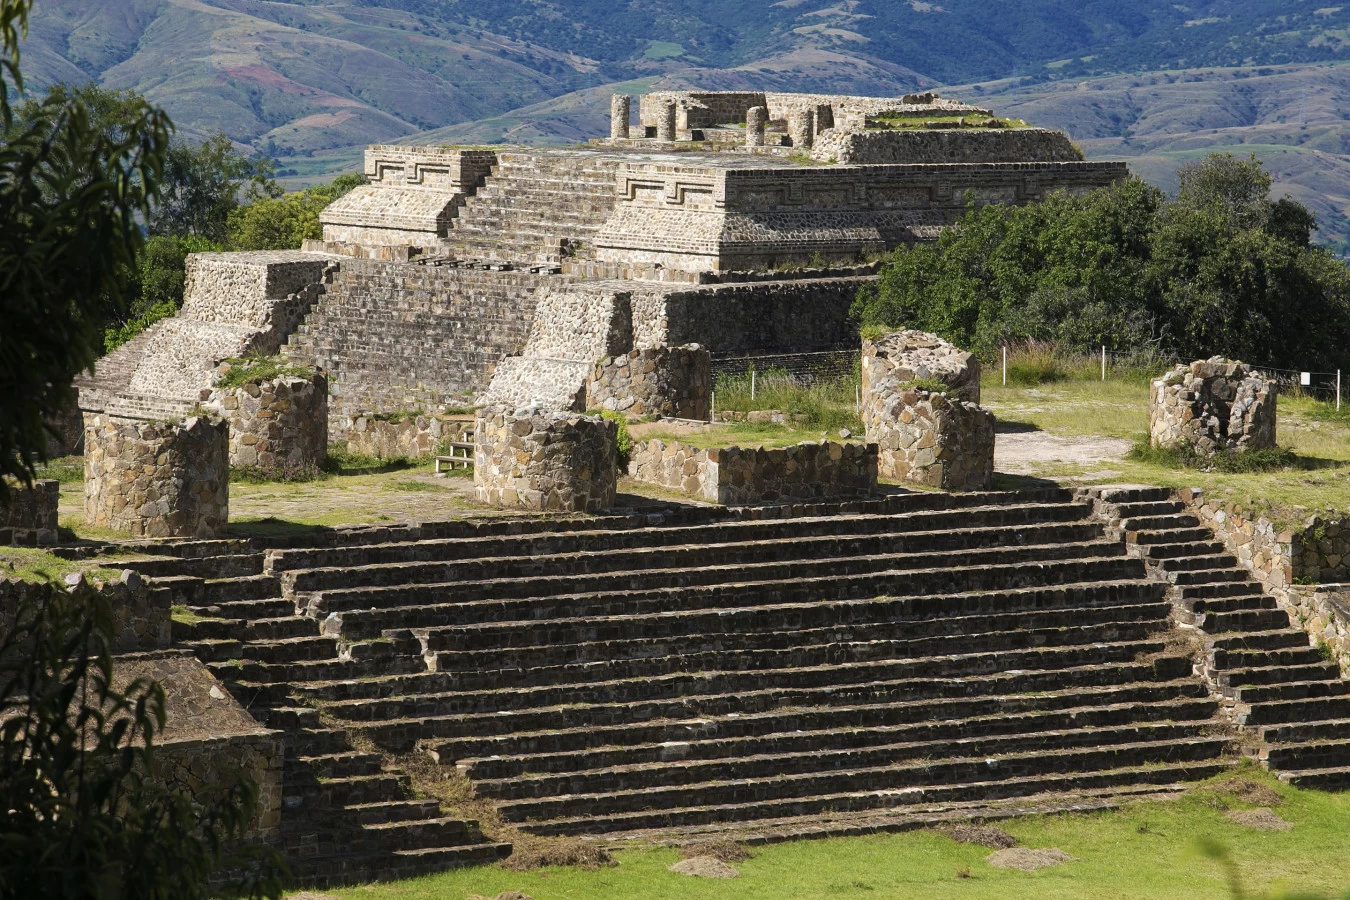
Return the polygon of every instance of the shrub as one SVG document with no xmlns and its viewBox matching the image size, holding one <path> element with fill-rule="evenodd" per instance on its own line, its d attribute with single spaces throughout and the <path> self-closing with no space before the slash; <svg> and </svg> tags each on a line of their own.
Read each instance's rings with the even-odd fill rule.
<svg viewBox="0 0 1350 900">
<path fill-rule="evenodd" d="M 605 410 L 598 413 L 602 418 L 616 423 L 617 427 L 616 456 L 617 465 L 620 470 L 626 470 L 633 446 L 633 441 L 628 430 L 626 415 L 617 411 Z"/>
</svg>

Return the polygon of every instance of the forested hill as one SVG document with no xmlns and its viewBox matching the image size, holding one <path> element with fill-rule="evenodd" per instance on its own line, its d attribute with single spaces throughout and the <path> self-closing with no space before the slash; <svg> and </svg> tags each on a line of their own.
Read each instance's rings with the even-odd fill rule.
<svg viewBox="0 0 1350 900">
<path fill-rule="evenodd" d="M 984 81 L 1014 74 L 1029 82 L 1161 69 L 1324 61 L 1346 57 L 1350 35 L 1350 7 L 1322 7 L 1312 0 L 1204 0 L 1187 5 L 1158 0 L 608 0 L 40 0 L 23 55 L 32 86 L 91 78 L 106 87 L 133 88 L 165 107 L 190 134 L 222 129 L 233 139 L 278 154 L 308 155 L 490 117 L 589 87 L 661 76 L 712 87 L 757 83 L 802 90 L 894 91 L 934 84 Z"/>
</svg>

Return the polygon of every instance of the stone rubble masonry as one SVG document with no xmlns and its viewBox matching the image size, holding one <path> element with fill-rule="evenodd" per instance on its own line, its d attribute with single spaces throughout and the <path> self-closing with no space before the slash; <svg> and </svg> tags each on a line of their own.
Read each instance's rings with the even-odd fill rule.
<svg viewBox="0 0 1350 900">
<path fill-rule="evenodd" d="M 614 139 L 629 139 L 631 110 L 631 95 L 615 93 L 611 98 L 611 124 L 610 137 Z"/>
<path fill-rule="evenodd" d="M 229 462 L 228 426 L 198 415 L 177 423 L 118 420 L 104 413 L 85 413 L 85 523 L 142 537 L 214 537 L 224 529 L 228 520 Z"/>
<path fill-rule="evenodd" d="M 949 393 L 961 400 L 978 404 L 980 400 L 980 364 L 978 358 L 933 334 L 914 330 L 902 330 L 888 333 L 875 340 L 863 339 L 860 365 L 861 391 L 866 395 L 886 381 L 910 382 L 920 380 L 934 380 L 946 385 Z"/>
<path fill-rule="evenodd" d="M 746 122 L 749 111 L 757 107 L 765 108 L 768 120 L 783 127 L 793 111 L 810 111 L 816 116 L 818 129 L 834 127 L 842 113 L 846 112 L 861 122 L 867 117 L 903 112 L 912 114 L 927 113 L 942 115 L 989 114 L 987 110 L 938 97 L 934 94 L 897 97 L 864 97 L 841 95 L 732 91 L 654 91 L 640 96 L 639 120 L 644 128 L 656 128 L 666 102 L 674 102 L 677 108 L 677 130 L 681 132 L 721 125 L 734 125 Z"/>
<path fill-rule="evenodd" d="M 995 421 L 992 413 L 976 404 L 960 400 L 948 394 L 912 388 L 902 388 L 893 380 L 862 400 L 866 439 L 879 445 L 879 475 L 950 490 L 985 490 L 992 487 Z"/>
<path fill-rule="evenodd" d="M 544 512 L 596 512 L 613 506 L 617 479 L 617 424 L 600 417 L 566 413 L 536 406 L 516 408 L 497 406 L 478 410 L 475 423 L 475 484 L 478 501 L 494 506 Z"/>
<path fill-rule="evenodd" d="M 726 505 L 802 500 L 853 499 L 866 497 L 875 490 L 877 475 L 877 447 L 873 444 L 809 442 L 776 449 L 735 447 L 700 449 L 674 441 L 652 440 L 637 443 L 629 454 L 628 474 L 636 479 L 681 491 L 703 500 Z"/>
<path fill-rule="evenodd" d="M 1293 570 L 1297 580 L 1303 582 L 1328 583 L 1350 581 L 1350 519 L 1343 517 L 1331 518 L 1315 515 L 1307 521 L 1302 529 L 1292 534 L 1291 549 Z"/>
<path fill-rule="evenodd" d="M 814 141 L 816 125 L 816 118 L 814 110 L 804 109 L 796 109 L 789 113 L 787 119 L 788 134 L 794 148 L 810 149 Z"/>
<path fill-rule="evenodd" d="M 1350 584 L 1323 584 L 1315 586 L 1295 585 L 1275 593 L 1296 624 L 1301 625 L 1308 634 L 1310 646 L 1324 647 L 1340 668 L 1343 678 L 1350 677 Z"/>
<path fill-rule="evenodd" d="M 167 649 L 172 643 L 171 597 L 169 591 L 152 589 L 138 573 L 128 570 L 118 579 L 90 582 L 89 587 L 104 597 L 112 612 L 113 626 L 109 649 L 116 654 Z M 0 578 L 0 639 L 12 630 L 19 605 L 23 602 L 43 602 L 56 587 L 46 583 Z"/>
<path fill-rule="evenodd" d="M 503 405 L 518 406 L 535 404 L 555 409 L 580 411 L 586 403 L 586 385 L 595 359 L 625 354 L 633 347 L 633 330 L 631 292 L 602 288 L 596 290 L 572 289 L 544 291 L 539 296 L 525 346 L 520 354 L 503 358 L 496 368 L 487 391 L 477 399 L 480 405 Z"/>
<path fill-rule="evenodd" d="M 879 475 L 954 490 L 981 490 L 993 486 L 994 416 L 978 405 L 980 368 L 976 357 L 929 333 L 908 330 L 889 333 L 874 341 L 864 338 L 861 359 L 861 411 L 867 440 L 879 446 Z M 914 384 L 920 379 L 940 382 L 948 387 L 947 392 L 934 392 Z"/>
<path fill-rule="evenodd" d="M 586 409 L 618 410 L 631 418 L 654 416 L 707 420 L 710 414 L 711 372 L 711 354 L 697 343 L 676 347 L 661 346 L 636 349 L 626 354 L 605 357 L 596 362 L 586 388 Z"/>
<path fill-rule="evenodd" d="M 229 460 L 231 466 L 260 468 L 269 471 L 290 470 L 321 466 L 327 457 L 328 435 L 328 389 L 326 377 L 320 372 L 309 377 L 283 376 L 235 388 L 214 388 L 205 394 L 204 406 L 227 422 L 229 430 Z"/>
<path fill-rule="evenodd" d="M 761 106 L 755 106 L 746 111 L 746 147 L 762 147 L 765 143 L 765 128 L 768 116 L 767 108 Z"/>
<path fill-rule="evenodd" d="M 884 130 L 866 131 L 836 128 L 819 131 L 810 156 L 818 161 L 851 165 L 924 164 L 976 164 L 1033 162 L 1056 163 L 1082 161 L 1081 155 L 1063 132 L 1036 128 L 1006 129 L 975 129 L 969 128 Z"/>
<path fill-rule="evenodd" d="M 34 480 L 31 487 L 24 487 L 16 483 L 9 485 L 8 501 L 0 503 L 0 545 L 43 546 L 58 543 L 58 529 L 59 481 L 48 479 Z"/>
<path fill-rule="evenodd" d="M 1218 452 L 1270 449 L 1276 447 L 1276 414 L 1278 386 L 1239 361 L 1215 357 L 1177 367 L 1165 376 L 1152 382 L 1150 394 L 1150 443 L 1152 447 L 1173 448 L 1189 447 L 1201 455 L 1212 455 Z"/>
<path fill-rule="evenodd" d="M 361 416 L 356 419 L 346 434 L 347 451 L 352 454 L 368 455 L 383 459 L 418 458 L 434 455 L 443 443 L 471 441 L 475 422 L 471 417 L 415 414 L 388 418 Z"/>
<path fill-rule="evenodd" d="M 81 410 L 107 412 L 119 418 L 166 419 L 186 416 L 200 399 L 200 391 L 211 388 L 218 364 L 226 358 L 276 354 L 285 338 L 294 331 L 330 283 L 337 269 L 326 256 L 288 251 L 190 254 L 186 263 L 185 304 L 176 316 L 162 321 L 97 364 L 95 375 L 78 378 Z"/>
<path fill-rule="evenodd" d="M 675 100 L 667 100 L 662 103 L 656 123 L 656 132 L 655 136 L 658 141 L 673 142 L 677 135 L 677 106 Z"/>
</svg>

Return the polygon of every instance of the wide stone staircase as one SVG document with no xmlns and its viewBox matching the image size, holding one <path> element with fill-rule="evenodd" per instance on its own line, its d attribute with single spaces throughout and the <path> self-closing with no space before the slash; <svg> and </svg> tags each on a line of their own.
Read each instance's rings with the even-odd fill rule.
<svg viewBox="0 0 1350 900">
<path fill-rule="evenodd" d="M 557 264 L 567 257 L 589 257 L 591 240 L 609 217 L 617 201 L 616 174 L 624 155 L 593 151 L 547 150 L 499 153 L 491 175 L 458 213 L 445 240 L 457 259 L 509 262 L 527 265 Z"/>
<path fill-rule="evenodd" d="M 1088 489 L 1110 526 L 1147 565 L 1152 576 L 1166 585 L 1181 622 L 1193 629 L 1203 643 L 1197 670 L 1223 698 L 1227 714 L 1249 739 L 1245 748 L 1283 781 L 1303 787 L 1341 789 L 1350 786 L 1350 682 L 1342 680 L 1338 665 L 1324 658 L 1303 629 L 1292 624 L 1288 614 L 1188 510 L 1165 489 L 1126 486 Z"/>
<path fill-rule="evenodd" d="M 144 574 L 185 578 L 177 591 L 200 590 L 191 611 L 218 621 L 193 625 L 190 644 L 261 720 L 287 731 L 300 784 L 286 788 L 300 810 L 361 809 L 384 842 L 369 845 L 412 866 L 498 852 L 439 832 L 461 826 L 437 823 L 426 838 L 399 791 L 405 783 L 342 738 L 395 753 L 422 752 L 467 774 L 479 794 L 494 799 L 504 819 L 532 832 L 615 841 L 657 833 L 674 841 L 723 834 L 753 840 L 902 828 L 941 820 L 1111 805 L 1120 798 L 1171 790 L 1230 766 L 1233 735 L 1185 648 L 1175 645 L 1166 590 L 1066 492 L 1053 490 L 1018 494 L 904 494 L 871 501 L 783 509 L 692 509 L 668 516 L 505 521 L 351 533 L 318 547 L 288 546 L 172 563 Z M 288 839 L 307 847 L 366 846 L 321 831 L 342 817 L 323 813 L 289 826 Z M 409 820 L 395 827 L 391 803 Z"/>
<path fill-rule="evenodd" d="M 519 352 L 527 340 L 540 286 L 564 283 L 562 277 L 515 271 L 496 271 L 345 259 L 327 292 L 289 339 L 282 352 L 296 362 L 324 367 L 330 378 L 330 414 L 338 416 L 454 405 L 487 387 L 492 371 L 504 355 Z"/>
</svg>

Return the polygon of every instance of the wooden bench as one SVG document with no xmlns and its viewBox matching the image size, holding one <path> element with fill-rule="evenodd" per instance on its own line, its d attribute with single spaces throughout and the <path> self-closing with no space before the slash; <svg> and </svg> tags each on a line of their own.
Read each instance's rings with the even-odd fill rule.
<svg viewBox="0 0 1350 900">
<path fill-rule="evenodd" d="M 439 455 L 435 456 L 434 475 L 441 478 L 446 474 L 442 467 L 451 470 L 458 468 L 469 468 L 473 466 L 474 460 L 474 444 L 470 442 L 453 442 L 449 444 L 450 452 L 448 456 Z"/>
</svg>

